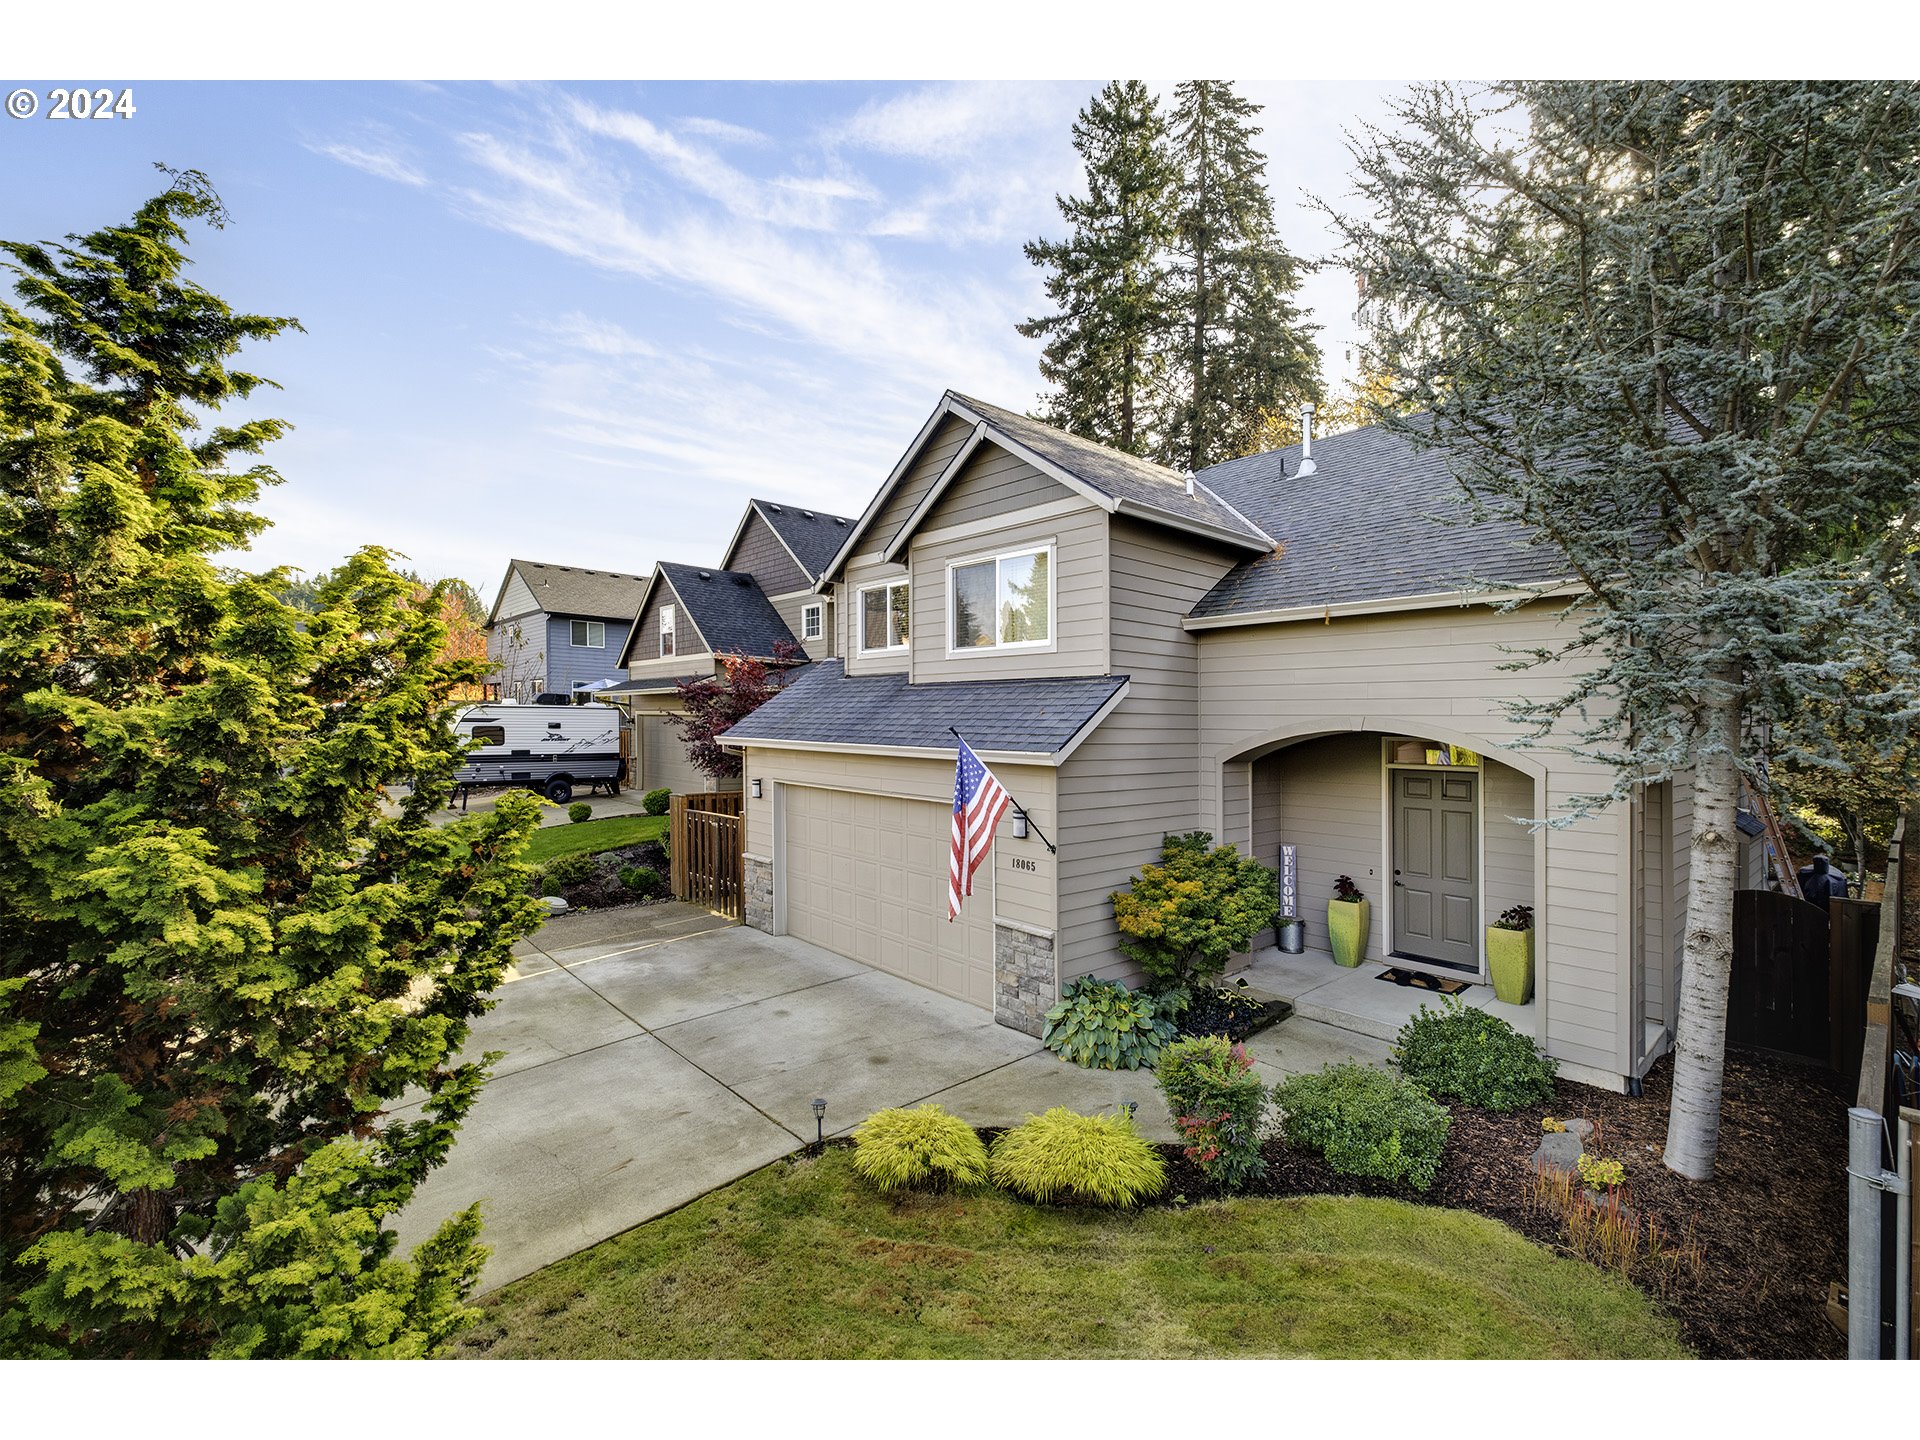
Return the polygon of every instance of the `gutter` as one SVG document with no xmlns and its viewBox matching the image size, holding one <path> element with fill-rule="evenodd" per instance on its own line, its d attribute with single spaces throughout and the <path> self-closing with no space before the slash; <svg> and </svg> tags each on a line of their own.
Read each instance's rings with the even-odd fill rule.
<svg viewBox="0 0 1920 1440">
<path fill-rule="evenodd" d="M 1447 591 L 1346 602 L 1315 604 L 1206 616 L 1186 616 L 1181 623 L 1184 629 L 1191 631 L 1369 615 L 1433 609 L 1495 606 L 1516 601 L 1572 596 L 1586 592 L 1587 587 L 1578 581 L 1563 581 L 1542 586 L 1495 591 Z"/>
</svg>

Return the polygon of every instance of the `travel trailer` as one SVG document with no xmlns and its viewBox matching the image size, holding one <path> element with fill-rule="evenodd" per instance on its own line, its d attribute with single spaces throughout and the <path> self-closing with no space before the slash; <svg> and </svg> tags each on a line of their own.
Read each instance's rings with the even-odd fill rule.
<svg viewBox="0 0 1920 1440">
<path fill-rule="evenodd" d="M 568 706 L 522 705 L 507 699 L 466 707 L 455 716 L 453 727 L 461 738 L 474 742 L 466 765 L 454 778 L 459 786 L 511 785 L 537 789 L 556 804 L 570 801 L 575 784 L 606 785 L 616 795 L 627 770 L 620 743 L 621 711 L 604 703 Z"/>
</svg>

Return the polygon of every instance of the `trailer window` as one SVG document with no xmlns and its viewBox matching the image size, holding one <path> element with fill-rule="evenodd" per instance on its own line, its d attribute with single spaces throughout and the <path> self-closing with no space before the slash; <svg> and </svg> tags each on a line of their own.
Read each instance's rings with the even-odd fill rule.
<svg viewBox="0 0 1920 1440">
<path fill-rule="evenodd" d="M 482 745 L 505 745 L 505 736 L 504 727 L 499 725 L 475 725 L 472 730 L 473 738 Z"/>
</svg>

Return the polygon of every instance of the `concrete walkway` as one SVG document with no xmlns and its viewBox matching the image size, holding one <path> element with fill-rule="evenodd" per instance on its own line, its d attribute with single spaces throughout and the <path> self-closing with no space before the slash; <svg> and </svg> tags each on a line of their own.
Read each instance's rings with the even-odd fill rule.
<svg viewBox="0 0 1920 1440">
<path fill-rule="evenodd" d="M 688 905 L 668 904 L 561 916 L 516 948 L 514 967 L 493 1011 L 475 1023 L 467 1054 L 505 1051 L 445 1166 L 435 1171 L 395 1223 L 404 1255 L 448 1215 L 477 1200 L 485 1202 L 485 1241 L 493 1250 L 481 1288 L 496 1287 L 665 1212 L 799 1148 L 814 1138 L 813 1098 L 827 1099 L 826 1134 L 843 1135 L 876 1109 L 935 1100 L 976 1125 L 1006 1125 L 1056 1104 L 1088 1112 L 1135 1100 L 1142 1132 L 1159 1141 L 1175 1138 L 1151 1073 L 1087 1071 L 1051 1056 L 1032 1038 L 997 1025 L 986 1012 L 801 942 L 737 927 Z M 1248 1045 L 1266 1080 L 1351 1057 L 1383 1064 L 1387 1046 L 1314 1021 L 1293 1018 Z"/>
</svg>

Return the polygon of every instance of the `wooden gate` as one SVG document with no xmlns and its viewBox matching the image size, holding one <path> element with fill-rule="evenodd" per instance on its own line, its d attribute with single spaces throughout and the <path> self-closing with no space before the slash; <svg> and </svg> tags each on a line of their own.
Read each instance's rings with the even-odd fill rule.
<svg viewBox="0 0 1920 1440">
<path fill-rule="evenodd" d="M 671 889 L 676 898 L 700 905 L 738 921 L 743 917 L 744 877 L 743 796 L 737 792 L 674 795 L 670 805 L 670 855 Z"/>
<path fill-rule="evenodd" d="M 1861 1026 L 1865 1018 L 1866 986 L 1878 933 L 1879 904 L 1834 898 L 1827 910 L 1794 896 L 1769 891 L 1743 890 L 1734 894 L 1733 965 L 1728 1005 L 1727 1043 L 1760 1049 L 1829 1066 L 1848 1079 L 1859 1074 Z"/>
</svg>

